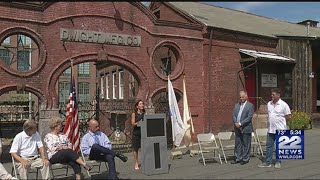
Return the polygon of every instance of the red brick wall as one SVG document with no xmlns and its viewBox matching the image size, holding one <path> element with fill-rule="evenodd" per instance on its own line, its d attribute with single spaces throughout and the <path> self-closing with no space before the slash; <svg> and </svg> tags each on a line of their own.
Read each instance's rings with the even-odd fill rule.
<svg viewBox="0 0 320 180">
<path fill-rule="evenodd" d="M 84 62 L 97 60 L 97 53 L 103 49 L 101 44 L 73 42 L 66 42 L 64 45 L 60 39 L 60 28 L 79 29 L 124 34 L 140 35 L 142 39 L 141 47 L 129 47 L 109 45 L 104 45 L 104 49 L 109 54 L 111 63 L 118 63 L 137 75 L 140 75 L 140 85 L 139 89 L 147 89 L 139 92 L 138 97 L 144 100 L 158 89 L 167 87 L 167 81 L 159 78 L 155 73 L 151 67 L 150 58 L 156 45 L 163 41 L 168 41 L 173 42 L 178 46 L 183 58 L 185 66 L 184 72 L 186 76 L 190 108 L 196 124 L 200 126 L 203 116 L 202 87 L 203 83 L 202 74 L 203 69 L 202 60 L 203 49 L 201 38 L 201 31 L 167 26 L 158 26 L 154 25 L 151 19 L 139 8 L 129 3 L 123 2 L 102 2 L 57 2 L 50 6 L 43 12 L 35 12 L 28 10 L 18 9 L 0 6 L 1 16 L 6 18 L 1 20 L 0 27 L 1 30 L 17 27 L 24 27 L 37 34 L 42 41 L 46 51 L 46 63 L 39 71 L 25 78 L 13 75 L 0 69 L 0 77 L 4 80 L 0 82 L 0 92 L 6 86 L 15 86 L 22 82 L 31 87 L 36 91 L 43 94 L 41 101 L 50 108 L 57 106 L 58 98 L 55 88 L 55 82 L 64 70 L 70 67 L 69 58 L 74 57 L 74 65 Z M 172 79 L 173 86 L 182 92 L 182 72 L 176 79 Z M 114 16 L 116 12 L 115 6 L 123 21 L 115 21 Z M 182 101 L 180 101 L 181 112 L 182 114 Z M 5 38 L 0 33 L 0 39 Z M 202 128 L 196 127 L 197 132 Z M 72 20 L 68 17 L 73 17 Z"/>
<path fill-rule="evenodd" d="M 245 36 L 238 34 L 227 34 L 218 30 L 213 32 L 212 48 L 211 79 L 211 113 L 212 117 L 208 118 L 209 112 L 209 91 L 207 76 L 209 76 L 205 72 L 204 88 L 205 92 L 204 103 L 204 113 L 205 121 L 210 121 L 207 119 L 211 119 L 211 127 L 209 126 L 209 122 L 205 122 L 207 128 L 212 132 L 217 133 L 220 131 L 231 130 L 233 129 L 232 120 L 232 114 L 234 105 L 238 100 L 238 94 L 237 89 L 242 90 L 241 86 L 237 87 L 237 72 L 241 69 L 239 48 L 247 49 L 270 52 L 274 52 L 276 43 L 272 40 L 255 38 L 251 36 Z M 204 70 L 207 71 L 208 67 L 209 36 L 206 35 L 207 40 L 205 41 L 204 54 Z M 233 39 L 227 36 L 237 36 L 242 38 L 242 40 Z M 272 43 L 269 45 L 265 44 Z M 261 41 L 266 41 L 267 43 Z"/>
<path fill-rule="evenodd" d="M 69 67 L 68 59 L 74 57 L 76 64 L 88 61 L 96 61 L 98 52 L 104 48 L 109 54 L 110 62 L 123 66 L 131 72 L 141 78 L 138 97 L 144 99 L 156 93 L 156 90 L 167 88 L 167 81 L 158 77 L 153 70 L 151 64 L 151 58 L 156 45 L 164 41 L 176 43 L 182 55 L 184 63 L 184 69 L 187 85 L 188 101 L 193 119 L 196 133 L 201 133 L 209 130 L 215 133 L 232 128 L 231 116 L 234 105 L 238 99 L 236 73 L 240 68 L 238 48 L 254 49 L 262 51 L 274 51 L 274 46 L 268 45 L 269 40 L 242 35 L 244 40 L 238 41 L 227 39 L 238 34 L 227 33 L 227 38 L 215 30 L 212 49 L 211 80 L 211 92 L 208 92 L 208 47 L 209 43 L 207 34 L 202 34 L 202 30 L 155 25 L 145 12 L 132 4 L 125 2 L 56 2 L 43 12 L 17 9 L 5 7 L 0 7 L 1 17 L 9 18 L 0 20 L 0 30 L 18 26 L 27 28 L 39 34 L 47 50 L 46 64 L 36 73 L 26 78 L 15 76 L 0 70 L 0 76 L 3 80 L 0 84 L 0 93 L 2 88 L 9 85 L 14 86 L 21 81 L 43 94 L 43 99 L 49 107 L 57 105 L 57 95 L 55 91 L 55 81 L 62 72 Z M 142 39 L 141 47 L 129 47 L 109 45 L 105 45 L 89 43 L 67 42 L 63 45 L 60 39 L 60 28 L 79 29 L 125 34 L 141 35 Z M 182 72 L 176 79 L 172 79 L 173 86 L 182 93 Z M 211 93 L 212 117 L 208 118 L 209 93 Z M 171 19 L 180 21 L 181 16 L 175 16 L 174 11 L 169 10 Z M 118 12 L 123 21 L 115 20 L 114 15 Z M 182 114 L 182 100 L 179 105 Z M 210 118 L 211 127 L 207 126 Z M 259 41 L 266 41 L 265 45 Z M 163 11 L 164 15 L 166 11 L 164 7 Z"/>
</svg>

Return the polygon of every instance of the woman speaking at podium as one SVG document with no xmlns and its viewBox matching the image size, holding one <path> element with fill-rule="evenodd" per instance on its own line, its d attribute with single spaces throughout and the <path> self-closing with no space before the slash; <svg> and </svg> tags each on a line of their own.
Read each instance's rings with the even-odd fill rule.
<svg viewBox="0 0 320 180">
<path fill-rule="evenodd" d="M 138 122 L 143 120 L 145 112 L 144 106 L 144 102 L 142 100 L 138 100 L 135 104 L 135 108 L 133 113 L 131 115 L 131 123 L 133 126 L 132 144 L 134 149 L 134 163 L 135 161 L 134 168 L 135 170 L 139 170 L 138 155 L 138 151 L 141 147 L 141 132 L 140 127 L 137 127 Z"/>
</svg>

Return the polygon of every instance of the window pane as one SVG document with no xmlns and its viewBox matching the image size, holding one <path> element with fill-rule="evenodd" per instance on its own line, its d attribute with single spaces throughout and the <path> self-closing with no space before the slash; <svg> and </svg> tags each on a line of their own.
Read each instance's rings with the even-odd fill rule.
<svg viewBox="0 0 320 180">
<path fill-rule="evenodd" d="M 135 91 L 136 91 L 135 88 L 135 79 L 133 75 L 131 74 L 129 74 L 129 96 L 130 98 L 134 98 L 136 96 Z"/>
<path fill-rule="evenodd" d="M 70 88 L 70 82 L 59 82 L 58 89 L 59 87 L 59 103 L 61 103 L 66 104 L 69 98 Z"/>
<path fill-rule="evenodd" d="M 117 74 L 115 73 L 113 73 L 113 99 L 117 99 L 116 95 L 116 91 L 117 85 L 116 86 L 117 81 L 116 83 L 116 78 Z"/>
<path fill-rule="evenodd" d="M 66 69 L 62 75 L 65 76 L 71 76 L 71 68 L 67 68 L 69 69 Z"/>
<path fill-rule="evenodd" d="M 167 57 L 165 58 L 161 58 L 162 66 L 162 74 L 166 75 L 167 77 L 170 73 L 171 75 L 171 57 Z"/>
<path fill-rule="evenodd" d="M 9 65 L 10 63 L 10 58 L 9 51 L 6 49 L 0 49 L 0 56 L 2 60 L 3 60 L 5 64 Z"/>
<path fill-rule="evenodd" d="M 81 77 L 89 77 L 90 69 L 90 63 L 88 62 L 84 63 L 82 63 L 78 65 L 78 76 Z"/>
<path fill-rule="evenodd" d="M 90 96 L 89 91 L 89 83 L 84 82 L 80 82 L 79 84 L 78 82 L 78 93 L 79 101 L 82 102 L 88 102 L 90 99 L 89 94 Z"/>
<path fill-rule="evenodd" d="M 7 37 L 3 42 L 3 44 L 7 44 L 6 45 L 10 44 L 10 37 Z"/>
<path fill-rule="evenodd" d="M 28 37 L 24 35 L 18 35 L 18 45 L 23 46 L 30 46 L 31 44 L 31 38 Z"/>
<path fill-rule="evenodd" d="M 123 71 L 119 71 L 119 99 L 123 99 L 123 97 L 124 91 L 123 93 L 124 90 L 123 83 L 124 79 L 123 81 L 124 77 L 124 71 L 122 70 Z"/>
<path fill-rule="evenodd" d="M 106 77 L 106 98 L 109 99 L 110 98 L 109 95 L 109 76 L 111 75 L 107 74 Z"/>
<path fill-rule="evenodd" d="M 100 98 L 103 99 L 104 99 L 104 76 L 101 76 L 100 79 Z"/>
<path fill-rule="evenodd" d="M 29 69 L 29 61 L 30 55 L 29 51 L 18 51 L 17 58 L 18 58 L 17 61 L 17 70 L 22 71 L 30 70 Z"/>
</svg>

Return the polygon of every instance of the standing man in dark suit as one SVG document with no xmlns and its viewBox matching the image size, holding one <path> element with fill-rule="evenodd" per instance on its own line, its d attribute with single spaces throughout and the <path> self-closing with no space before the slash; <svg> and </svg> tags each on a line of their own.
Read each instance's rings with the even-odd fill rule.
<svg viewBox="0 0 320 180">
<path fill-rule="evenodd" d="M 250 157 L 251 141 L 253 128 L 252 124 L 252 120 L 254 111 L 254 105 L 247 100 L 248 99 L 247 92 L 245 91 L 240 91 L 239 96 L 240 94 L 240 102 L 236 103 L 234 109 L 233 114 L 233 118 L 235 137 L 235 160 L 231 162 L 231 164 L 235 164 L 239 163 L 242 165 L 249 163 Z"/>
</svg>

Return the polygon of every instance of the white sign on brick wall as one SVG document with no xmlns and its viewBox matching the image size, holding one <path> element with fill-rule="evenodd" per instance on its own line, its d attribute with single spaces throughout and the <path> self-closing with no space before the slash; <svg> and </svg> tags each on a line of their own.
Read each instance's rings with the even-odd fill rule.
<svg viewBox="0 0 320 180">
<path fill-rule="evenodd" d="M 277 87 L 277 75 L 275 74 L 261 74 L 261 87 Z"/>
</svg>

